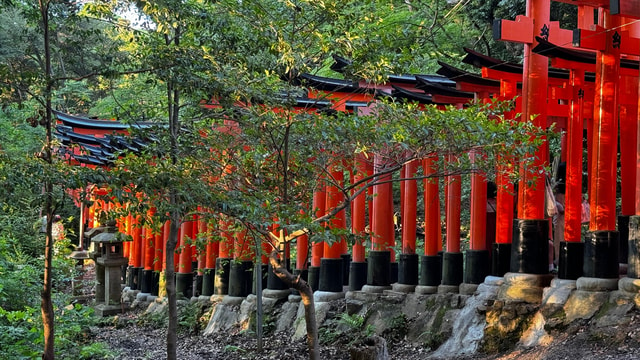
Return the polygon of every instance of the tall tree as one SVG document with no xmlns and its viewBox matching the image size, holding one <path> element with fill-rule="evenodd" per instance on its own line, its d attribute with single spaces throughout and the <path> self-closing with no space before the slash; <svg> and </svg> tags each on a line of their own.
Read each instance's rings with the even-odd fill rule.
<svg viewBox="0 0 640 360">
<path fill-rule="evenodd" d="M 36 3 L 3 1 L 0 10 L 0 17 L 12 16 L 13 21 L 3 22 L 2 26 L 6 28 L 13 26 L 12 32 L 1 31 L 0 41 L 3 45 L 0 54 L 0 86 L 3 109 L 10 108 L 20 108 L 27 114 L 27 121 L 33 126 L 42 126 L 44 129 L 41 149 L 37 154 L 40 172 L 33 175 L 41 182 L 42 194 L 42 212 L 46 219 L 43 286 L 41 293 L 41 311 L 44 328 L 44 342 L 43 359 L 53 359 L 55 355 L 54 340 L 54 312 L 52 304 L 52 282 L 54 270 L 52 260 L 54 240 L 52 234 L 52 224 L 56 210 L 64 194 L 64 184 L 72 183 L 71 174 L 55 155 L 55 142 L 53 136 L 54 119 L 52 113 L 55 102 L 56 91 L 67 80 L 85 76 L 95 68 L 101 68 L 96 60 L 92 66 L 87 66 L 85 56 L 84 67 L 78 61 L 72 60 L 86 48 L 78 45 L 68 46 L 71 39 L 78 40 L 82 38 L 80 31 L 85 35 L 89 33 L 95 34 L 95 27 L 79 24 L 76 15 L 77 5 L 70 1 L 40 0 Z M 91 59 L 98 60 L 99 56 L 94 54 Z"/>
</svg>

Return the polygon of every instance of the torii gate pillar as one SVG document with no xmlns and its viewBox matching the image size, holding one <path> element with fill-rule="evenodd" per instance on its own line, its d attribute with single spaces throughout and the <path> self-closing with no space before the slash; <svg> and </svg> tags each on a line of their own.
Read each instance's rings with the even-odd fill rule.
<svg viewBox="0 0 640 360">
<path fill-rule="evenodd" d="M 530 121 L 540 127 L 547 127 L 548 58 L 530 51 L 537 45 L 535 34 L 548 39 L 556 29 L 552 29 L 550 18 L 550 0 L 527 0 L 526 7 L 526 16 L 519 16 L 515 22 L 496 20 L 494 24 L 494 39 L 524 43 L 523 81 L 522 90 L 522 121 Z M 521 168 L 521 172 L 518 192 L 518 210 L 517 217 L 514 221 L 514 233 L 511 251 L 510 271 L 516 273 L 545 274 L 549 273 L 548 252 L 549 221 L 544 218 L 544 197 L 545 181 L 544 177 Z M 545 142 L 535 153 L 534 167 L 542 167 L 548 159 L 548 146 Z"/>
<path fill-rule="evenodd" d="M 619 234 L 616 230 L 616 175 L 618 124 L 617 120 L 618 110 L 618 92 L 621 44 L 622 37 L 619 31 L 620 17 L 611 15 L 608 10 L 601 9 L 602 27 L 596 27 L 596 35 L 600 35 L 601 41 L 595 42 L 596 37 L 590 32 L 577 32 L 574 36 L 574 42 L 581 39 L 580 46 L 596 43 L 596 75 L 593 128 L 592 134 L 594 154 L 590 161 L 589 167 L 592 178 L 589 196 L 591 210 L 589 228 L 590 232 L 585 240 L 584 253 L 583 276 L 595 278 L 617 279 L 619 271 Z"/>
</svg>

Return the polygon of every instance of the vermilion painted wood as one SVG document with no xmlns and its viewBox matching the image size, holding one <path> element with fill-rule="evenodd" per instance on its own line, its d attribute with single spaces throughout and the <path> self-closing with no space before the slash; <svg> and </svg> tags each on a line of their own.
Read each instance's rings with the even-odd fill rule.
<svg viewBox="0 0 640 360">
<path fill-rule="evenodd" d="M 153 266 L 155 255 L 155 235 L 151 226 L 145 224 L 143 231 L 144 237 L 143 235 L 144 241 L 143 245 L 144 253 L 144 258 L 143 262 L 144 266 L 144 270 L 153 270 Z M 154 215 L 155 211 L 154 207 L 147 212 L 150 218 Z"/>
<path fill-rule="evenodd" d="M 309 238 L 307 234 L 300 236 L 296 239 L 296 269 L 303 270 L 307 269 L 308 256 L 309 250 Z M 304 214 L 303 209 L 299 213 Z"/>
<path fill-rule="evenodd" d="M 429 178 L 429 176 L 435 173 L 435 163 L 438 159 L 432 158 L 423 159 L 423 172 L 426 178 L 424 182 L 425 236 L 425 242 L 424 255 L 429 256 L 436 256 L 441 249 L 442 245 L 441 230 L 441 215 L 439 193 L 439 178 Z"/>
<path fill-rule="evenodd" d="M 460 222 L 461 200 L 461 175 L 451 175 L 446 177 L 446 185 L 447 190 L 446 199 L 447 204 L 446 209 L 446 252 L 455 253 L 460 253 Z M 454 162 L 456 158 L 452 155 L 449 155 L 448 162 Z"/>
<path fill-rule="evenodd" d="M 617 123 L 616 119 L 617 107 L 617 91 L 619 74 L 620 52 L 619 47 L 614 47 L 616 31 L 607 33 L 603 51 L 597 51 L 596 76 L 596 94 L 594 104 L 593 132 L 592 136 L 594 155 L 589 166 L 591 175 L 590 204 L 591 212 L 589 229 L 593 231 L 603 230 L 614 231 L 616 223 L 616 198 L 615 193 L 616 185 Z M 614 28 L 620 26 L 620 18 L 610 15 L 608 11 L 603 11 L 603 28 Z"/>
<path fill-rule="evenodd" d="M 234 244 L 232 236 L 228 230 L 228 224 L 227 220 L 221 219 L 219 222 L 220 230 L 221 236 L 222 234 L 222 239 L 219 244 L 219 258 L 232 258 L 233 243 Z"/>
<path fill-rule="evenodd" d="M 317 186 L 320 187 L 314 191 L 313 196 L 313 202 L 312 206 L 314 214 L 316 218 L 322 217 L 325 213 L 326 206 L 326 192 L 323 184 Z M 324 242 L 312 243 L 312 251 L 311 266 L 319 267 L 323 256 L 324 250 Z"/>
<path fill-rule="evenodd" d="M 131 226 L 130 230 L 133 241 L 132 244 L 131 260 L 133 263 L 133 267 L 138 268 L 142 267 L 141 256 L 140 256 L 142 249 L 142 230 L 138 216 L 131 215 Z"/>
<path fill-rule="evenodd" d="M 567 132 L 566 179 L 565 208 L 565 220 L 564 239 L 568 242 L 581 242 L 581 230 L 582 178 L 582 169 L 584 114 L 584 70 L 579 69 L 571 70 L 571 79 L 573 95 L 570 105 L 571 109 L 570 116 L 567 123 Z"/>
<path fill-rule="evenodd" d="M 531 52 L 532 48 L 536 46 L 538 42 L 534 39 L 524 45 L 523 78 L 522 93 L 523 97 L 522 110 L 522 121 L 531 121 L 536 125 L 543 128 L 547 126 L 547 89 L 549 84 L 548 77 L 548 59 L 544 56 Z M 518 219 L 544 219 L 544 177 L 523 170 L 520 180 L 518 206 Z M 529 0 L 527 4 L 527 13 L 532 19 L 535 25 L 534 34 L 544 34 L 544 29 L 549 27 L 550 23 L 549 18 L 550 0 Z M 544 166 L 548 157 L 548 145 L 544 144 L 533 154 L 536 158 L 534 166 Z"/>
<path fill-rule="evenodd" d="M 487 197 L 487 186 L 486 177 L 481 173 L 475 172 L 471 174 L 471 208 L 470 231 L 470 250 L 487 250 L 486 235 Z M 468 155 L 473 158 L 483 155 L 475 153 L 472 153 Z"/>
<path fill-rule="evenodd" d="M 198 220 L 198 219 L 197 215 L 194 215 L 190 218 L 192 218 L 191 223 L 192 223 L 191 230 L 190 234 L 189 234 L 191 246 L 191 259 L 192 263 L 198 261 L 198 253 L 196 245 L 196 240 L 199 233 Z"/>
<path fill-rule="evenodd" d="M 170 231 L 170 225 L 171 225 L 170 221 L 166 221 L 163 225 L 162 241 L 162 245 L 163 253 L 165 252 Z M 162 255 L 162 270 L 164 271 L 166 268 L 166 257 Z"/>
<path fill-rule="evenodd" d="M 352 202 L 352 233 L 357 235 L 359 237 L 363 237 L 366 230 L 366 190 L 354 198 Z M 370 165 L 365 159 L 363 155 L 358 155 L 355 159 L 355 172 L 353 175 L 353 182 L 356 183 L 360 181 L 368 175 Z M 362 242 L 362 238 L 357 238 L 352 250 L 352 257 L 354 262 L 365 262 L 365 248 Z"/>
<path fill-rule="evenodd" d="M 338 185 L 336 186 L 329 184 L 326 189 L 326 208 L 325 213 L 329 213 L 344 201 L 344 195 L 338 187 L 344 183 L 344 175 L 341 168 L 333 168 L 331 172 L 332 181 Z M 326 243 L 324 245 L 324 251 L 323 258 L 338 259 L 342 254 L 347 252 L 345 239 L 341 237 L 330 245 Z M 327 225 L 332 229 L 346 229 L 346 219 L 345 210 L 343 209 L 333 216 Z"/>
<path fill-rule="evenodd" d="M 504 169 L 500 165 L 497 169 L 496 180 L 497 189 L 496 206 L 496 243 L 505 244 L 512 242 L 513 232 L 514 206 L 514 189 L 512 181 L 507 174 L 509 169 Z M 517 82 L 512 80 L 500 79 L 500 94 L 499 99 L 504 101 L 513 99 L 518 94 Z M 515 110 L 504 114 L 505 119 L 511 120 L 515 118 L 516 113 L 520 109 L 513 109 Z M 509 159 L 501 159 L 505 165 L 515 163 Z"/>
<path fill-rule="evenodd" d="M 620 103 L 619 107 L 620 143 L 620 154 L 621 194 L 621 214 L 628 216 L 635 214 L 636 169 L 637 165 L 636 154 L 637 144 L 638 84 L 638 78 L 633 78 L 625 76 L 621 76 L 619 81 Z"/>
<path fill-rule="evenodd" d="M 240 230 L 235 233 L 234 250 L 234 259 L 244 261 L 248 261 L 253 260 L 254 256 L 253 243 L 251 238 L 247 236 L 246 230 Z"/>
<path fill-rule="evenodd" d="M 612 15 L 618 15 L 636 19 L 640 19 L 640 2 L 633 0 L 611 0 L 609 5 L 610 9 Z"/>
<path fill-rule="evenodd" d="M 391 250 L 391 260 L 395 259 L 395 253 L 392 248 L 395 243 L 394 234 L 393 207 L 391 174 L 377 176 L 375 180 L 380 183 L 373 186 L 373 214 L 371 230 L 372 230 L 372 250 L 381 251 Z M 376 154 L 374 157 L 374 172 L 377 173 L 384 168 L 385 161 L 381 155 Z"/>
<path fill-rule="evenodd" d="M 405 180 L 404 183 L 405 190 L 402 199 L 403 214 L 401 219 L 402 221 L 402 254 L 415 254 L 416 248 L 417 209 L 417 181 L 414 179 L 412 180 Z M 404 165 L 405 171 L 405 178 L 414 178 L 416 175 L 419 160 L 413 160 Z"/>
<path fill-rule="evenodd" d="M 209 269 L 215 268 L 215 262 L 218 257 L 219 253 L 219 247 L 220 243 L 216 241 L 212 241 L 211 233 L 213 229 L 210 229 L 207 221 L 201 220 L 201 225 L 200 231 L 207 234 L 208 241 L 206 246 L 206 250 L 205 267 Z"/>
<path fill-rule="evenodd" d="M 128 265 L 132 267 L 134 266 L 135 250 L 135 248 L 133 238 L 133 231 L 132 226 L 133 218 L 131 214 L 129 213 L 125 218 L 124 222 L 125 228 L 125 234 L 131 237 L 132 241 L 128 242 L 129 246 L 128 259 Z"/>
<path fill-rule="evenodd" d="M 192 239 L 190 238 L 193 232 L 193 221 L 184 221 L 181 225 L 181 231 L 182 235 L 179 242 L 179 258 L 178 273 L 187 274 L 192 272 L 192 254 L 191 243 Z"/>
<path fill-rule="evenodd" d="M 154 256 L 152 269 L 159 272 L 163 270 L 163 260 L 164 248 L 163 239 L 164 233 L 163 235 L 164 228 L 161 228 L 159 232 L 154 235 L 154 252 L 153 256 Z"/>
</svg>

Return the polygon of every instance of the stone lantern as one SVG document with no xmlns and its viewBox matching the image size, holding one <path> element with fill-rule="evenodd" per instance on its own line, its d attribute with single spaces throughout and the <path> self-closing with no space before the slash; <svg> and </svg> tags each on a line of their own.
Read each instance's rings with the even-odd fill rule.
<svg viewBox="0 0 640 360">
<path fill-rule="evenodd" d="M 94 246 L 94 250 L 92 254 L 96 262 L 96 268 L 102 271 L 96 271 L 97 282 L 96 291 L 96 305 L 95 312 L 97 316 L 108 316 L 123 312 L 124 308 L 121 302 L 121 266 L 128 263 L 128 258 L 124 257 L 124 246 L 123 242 L 125 238 L 124 234 L 118 232 L 114 221 L 109 221 L 101 233 L 92 237 L 91 241 Z"/>
</svg>

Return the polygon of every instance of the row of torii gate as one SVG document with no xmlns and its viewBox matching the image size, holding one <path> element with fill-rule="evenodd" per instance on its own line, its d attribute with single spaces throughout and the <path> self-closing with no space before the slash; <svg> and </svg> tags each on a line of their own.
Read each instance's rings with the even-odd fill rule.
<svg viewBox="0 0 640 360">
<path fill-rule="evenodd" d="M 437 76 L 391 76 L 384 86 L 302 74 L 301 79 L 309 88 L 308 98 L 298 99 L 298 108 L 307 110 L 327 107 L 356 114 L 366 111 L 376 96 L 386 95 L 427 104 L 463 104 L 471 100 L 510 99 L 518 95 L 516 113 L 543 128 L 555 122 L 558 128 L 566 131 L 562 144 L 562 158 L 566 163 L 566 183 L 564 240 L 560 245 L 558 278 L 573 280 L 596 279 L 599 289 L 639 291 L 635 284 L 640 276 L 638 249 L 640 222 L 640 159 L 638 97 L 640 32 L 640 1 L 613 1 L 585 0 L 571 1 L 578 13 L 578 30 L 565 30 L 549 20 L 549 0 L 528 0 L 527 13 L 512 20 L 495 20 L 494 38 L 524 44 L 524 64 L 507 63 L 468 49 L 464 61 L 481 69 L 481 75 L 467 72 L 442 62 Z M 549 221 L 544 214 L 544 178 L 525 174 L 520 180 L 517 194 L 513 196 L 513 185 L 497 171 L 496 231 L 486 227 L 486 183 L 481 174 L 472 174 L 470 248 L 463 254 L 460 247 L 460 179 L 452 175 L 446 182 L 446 245 L 442 243 L 440 189 L 438 182 L 424 182 L 424 255 L 416 253 L 416 224 L 417 180 L 401 182 L 402 252 L 397 256 L 391 248 L 395 243 L 392 183 L 373 185 L 369 203 L 363 195 L 355 198 L 349 211 L 339 212 L 331 225 L 346 228 L 346 216 L 351 216 L 351 232 L 362 235 L 367 227 L 374 234 L 370 251 L 358 242 L 349 250 L 346 241 L 311 244 L 305 236 L 298 237 L 295 271 L 307 278 L 314 290 L 339 293 L 346 284 L 352 290 L 382 291 L 394 284 L 395 290 L 427 293 L 461 290 L 460 284 L 478 286 L 487 275 L 526 274 L 546 276 L 549 271 L 548 248 Z M 214 224 L 196 218 L 180 225 L 180 255 L 176 257 L 177 289 L 184 294 L 245 296 L 252 292 L 254 253 L 244 231 L 232 231 L 226 221 Z M 76 142 L 83 151 L 71 150 L 66 154 L 83 163 L 104 166 L 113 146 L 132 150 L 145 144 L 125 143 L 121 136 L 107 134 L 126 131 L 126 127 L 116 122 L 85 119 L 58 113 L 58 135 L 66 146 Z M 127 281 L 130 288 L 157 295 L 158 273 L 167 265 L 160 261 L 168 233 L 168 223 L 159 234 L 138 225 L 135 213 L 120 220 L 119 229 L 134 239 L 124 247 L 129 261 Z M 583 131 L 587 131 L 588 190 L 590 209 L 589 233 L 583 239 L 581 227 Z M 343 200 L 336 187 L 327 186 L 314 192 L 312 208 L 319 217 Z M 199 253 L 187 241 L 214 228 L 224 240 L 210 243 Z M 111 210 L 113 205 L 97 199 L 87 211 L 88 227 L 98 227 L 98 212 Z M 410 177 L 420 165 L 427 176 L 431 168 L 430 158 L 405 164 L 402 178 Z M 267 289 L 287 291 L 286 286 L 268 270 Z M 378 157 L 371 163 L 356 159 L 361 174 L 375 173 Z M 550 160 L 546 144 L 536 154 L 539 165 Z M 616 214 L 618 168 L 620 172 L 621 213 Z M 349 62 L 337 56 L 334 70 L 340 71 Z M 620 263 L 628 263 L 627 276 L 620 279 Z M 331 174 L 339 181 L 345 175 L 339 170 Z M 266 268 L 267 258 L 258 259 Z"/>
</svg>

